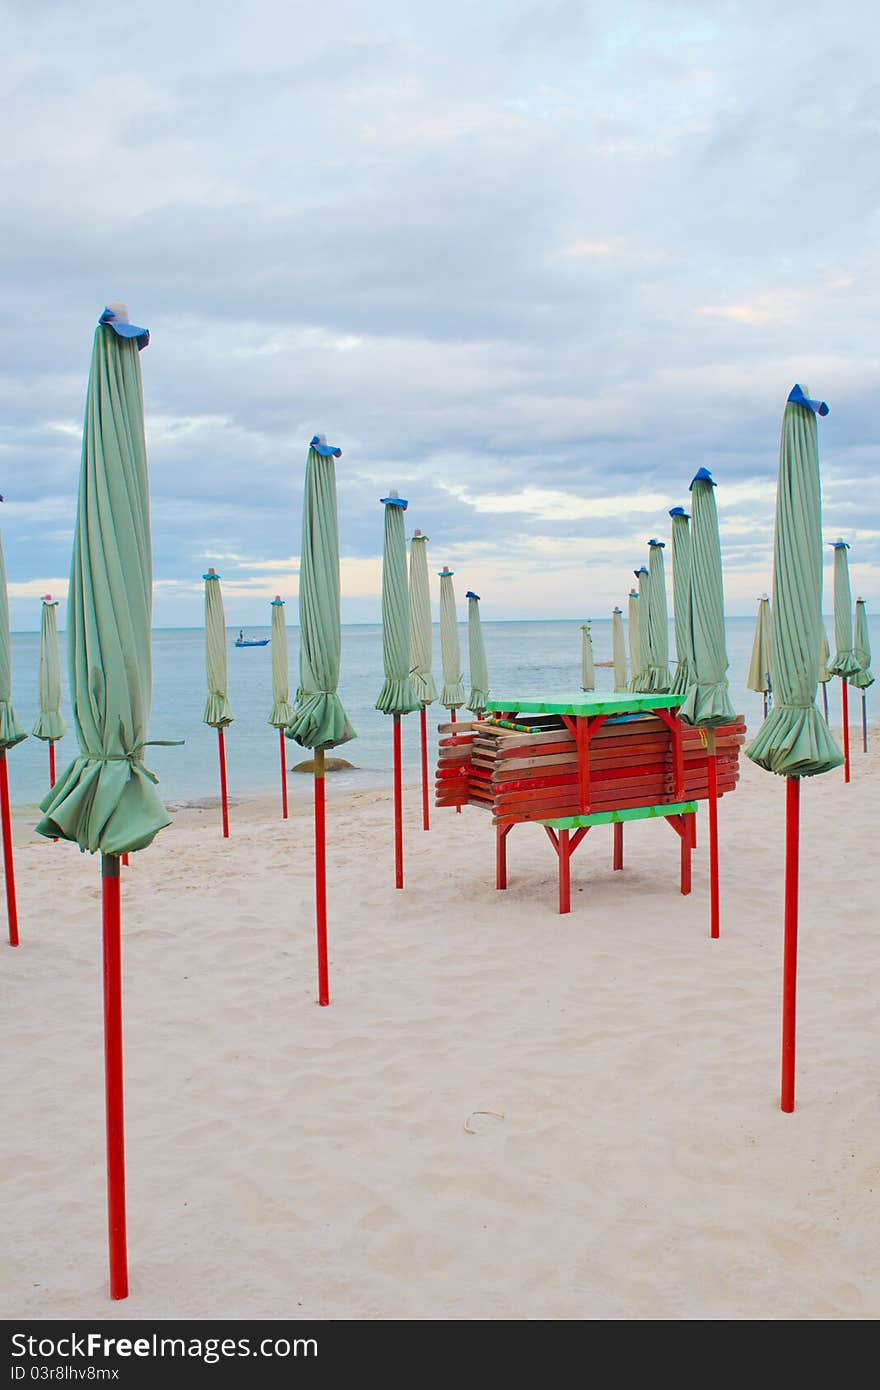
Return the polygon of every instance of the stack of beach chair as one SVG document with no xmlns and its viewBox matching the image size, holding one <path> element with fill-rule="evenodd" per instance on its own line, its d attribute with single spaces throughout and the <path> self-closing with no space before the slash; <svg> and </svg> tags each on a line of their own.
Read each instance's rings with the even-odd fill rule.
<svg viewBox="0 0 880 1390">
<path fill-rule="evenodd" d="M 439 759 L 436 777 L 436 803 L 440 808 L 473 804 L 490 811 L 495 825 L 570 817 L 584 812 L 575 739 L 558 715 L 524 716 L 529 733 L 483 721 L 440 725 Z M 708 798 L 708 733 L 682 724 L 684 784 L 679 795 L 675 788 L 672 731 L 655 714 L 610 718 L 593 733 L 589 746 L 589 814 Z M 739 750 L 745 739 L 745 722 L 741 718 L 714 730 L 719 795 L 734 789 L 739 775 Z"/>
</svg>

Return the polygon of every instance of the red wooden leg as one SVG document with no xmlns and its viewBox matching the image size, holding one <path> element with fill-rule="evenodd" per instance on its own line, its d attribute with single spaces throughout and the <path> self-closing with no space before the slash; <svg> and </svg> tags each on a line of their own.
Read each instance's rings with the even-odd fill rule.
<svg viewBox="0 0 880 1390">
<path fill-rule="evenodd" d="M 116 1301 L 128 1296 L 124 1133 L 124 1095 L 119 857 L 103 855 L 102 863 L 103 973 L 104 995 L 106 1147 L 110 1297 Z"/>
<path fill-rule="evenodd" d="M 503 827 L 499 825 L 496 829 L 496 889 L 503 890 L 507 888 L 507 868 L 506 841 L 510 827 Z"/>
<path fill-rule="evenodd" d="M 683 815 L 682 820 L 682 827 L 680 837 L 680 891 L 683 896 L 691 893 L 691 860 L 693 831 L 690 822 L 694 820 L 694 815 Z"/>
<path fill-rule="evenodd" d="M 615 822 L 613 825 L 613 870 L 622 870 L 624 866 L 623 855 L 623 822 Z"/>
<path fill-rule="evenodd" d="M 570 894 L 570 853 L 569 830 L 561 829 L 558 835 L 559 885 L 559 914 L 569 913 L 571 909 Z"/>
<path fill-rule="evenodd" d="M 54 742 L 50 740 L 48 746 L 49 774 L 50 788 L 54 787 L 56 780 L 56 764 Z"/>
<path fill-rule="evenodd" d="M 794 1109 L 795 1085 L 795 1037 L 798 913 L 799 829 L 799 779 L 789 777 L 786 781 L 786 854 L 782 1024 L 781 1109 L 790 1114 Z"/>
<path fill-rule="evenodd" d="M 719 880 L 718 840 L 717 758 L 713 751 L 707 759 L 708 773 L 708 792 L 710 855 L 710 915 L 711 925 L 710 932 L 711 938 L 716 939 L 720 937 L 720 903 Z"/>
</svg>

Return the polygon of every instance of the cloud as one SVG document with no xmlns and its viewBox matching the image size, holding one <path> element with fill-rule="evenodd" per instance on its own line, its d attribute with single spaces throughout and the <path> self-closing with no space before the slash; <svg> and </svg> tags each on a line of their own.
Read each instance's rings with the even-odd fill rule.
<svg viewBox="0 0 880 1390">
<path fill-rule="evenodd" d="M 873 8 L 853 0 L 804 24 L 799 7 L 633 1 L 623 11 L 566 0 L 412 7 L 395 0 L 366 8 L 338 0 L 312 8 L 258 0 L 247 11 L 221 0 L 209 28 L 192 0 L 113 8 L 87 0 L 75 7 L 7 4 L 1 94 L 5 119 L 2 288 L 8 329 L 0 341 L 0 514 L 10 579 L 25 586 L 68 571 L 85 385 L 94 321 L 108 298 L 121 297 L 154 334 L 144 363 L 158 621 L 201 621 L 200 577 L 209 557 L 234 556 L 237 612 L 255 620 L 273 583 L 293 595 L 306 441 L 319 429 L 344 449 L 337 471 L 346 614 L 377 615 L 382 493 L 399 484 L 438 555 L 471 565 L 503 614 L 566 610 L 574 585 L 596 585 L 595 609 L 625 593 L 632 561 L 703 463 L 717 476 L 729 602 L 744 603 L 769 582 L 774 480 L 782 404 L 796 379 L 831 401 L 832 414 L 820 425 L 826 528 L 849 530 L 867 598 L 877 593 L 880 535 L 875 396 L 880 275 L 874 250 L 880 202 Z M 35 622 L 29 595 L 13 593 L 13 622 Z"/>
</svg>

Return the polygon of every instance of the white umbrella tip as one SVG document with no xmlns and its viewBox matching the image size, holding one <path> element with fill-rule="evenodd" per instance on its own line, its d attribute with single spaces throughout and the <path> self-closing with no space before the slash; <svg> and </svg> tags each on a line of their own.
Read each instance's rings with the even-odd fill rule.
<svg viewBox="0 0 880 1390">
<path fill-rule="evenodd" d="M 42 602 L 48 603 L 52 601 L 52 594 L 46 594 L 42 596 Z"/>
</svg>

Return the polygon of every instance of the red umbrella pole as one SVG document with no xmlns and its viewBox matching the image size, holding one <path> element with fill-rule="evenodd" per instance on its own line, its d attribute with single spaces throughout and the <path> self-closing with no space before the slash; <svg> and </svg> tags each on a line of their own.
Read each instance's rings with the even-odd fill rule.
<svg viewBox="0 0 880 1390">
<path fill-rule="evenodd" d="M 799 778 L 786 778 L 786 851 L 782 1029 L 781 1093 L 780 1106 L 784 1112 L 791 1113 L 794 1109 L 795 1077 L 795 1034 L 797 955 L 799 844 Z"/>
<path fill-rule="evenodd" d="M 848 696 L 848 684 L 845 678 L 841 678 L 842 712 L 844 759 L 844 783 L 850 783 L 850 760 L 849 737 Z"/>
<path fill-rule="evenodd" d="M 282 818 L 288 819 L 288 794 L 286 760 L 285 741 L 284 730 L 279 728 L 280 760 L 282 803 Z"/>
<path fill-rule="evenodd" d="M 325 794 L 325 749 L 319 748 L 314 751 L 315 869 L 317 950 L 318 966 L 318 1002 L 322 1007 L 330 1004 L 327 932 Z"/>
<path fill-rule="evenodd" d="M 224 731 L 222 726 L 217 729 L 218 737 L 218 744 L 220 779 L 222 822 L 222 831 L 224 839 L 229 837 L 227 782 Z"/>
<path fill-rule="evenodd" d="M 401 716 L 395 712 L 393 716 L 393 773 L 395 840 L 395 888 L 403 889 L 403 840 L 402 817 L 402 781 L 401 758 Z"/>
<path fill-rule="evenodd" d="M 104 994 L 106 1147 L 110 1297 L 116 1301 L 128 1297 L 124 1133 L 124 1093 L 120 905 L 120 865 L 118 856 L 102 855 L 103 980 Z"/>
<path fill-rule="evenodd" d="M 54 742 L 50 740 L 48 744 L 49 778 L 50 784 L 50 788 L 54 787 L 56 780 L 56 767 Z"/>
<path fill-rule="evenodd" d="M 450 715 L 450 719 L 453 724 L 457 722 L 456 717 L 456 712 L 454 708 L 449 711 Z M 461 806 L 457 804 L 455 808 L 456 813 L 461 814 Z"/>
<path fill-rule="evenodd" d="M 422 789 L 423 829 L 427 831 L 430 827 L 429 803 L 428 764 L 428 749 L 426 708 L 423 704 L 420 715 L 421 754 Z"/>
<path fill-rule="evenodd" d="M 0 818 L 2 818 L 2 834 L 4 869 L 7 903 L 9 946 L 17 947 L 19 943 L 11 822 L 6 749 L 0 751 Z"/>
<path fill-rule="evenodd" d="M 862 740 L 863 752 L 867 753 L 868 749 L 867 717 L 866 706 L 866 690 L 862 690 Z"/>
<path fill-rule="evenodd" d="M 717 939 L 720 935 L 720 905 L 719 882 L 717 761 L 714 731 L 709 731 L 707 767 L 708 773 L 709 844 L 710 862 L 710 938 Z"/>
</svg>

